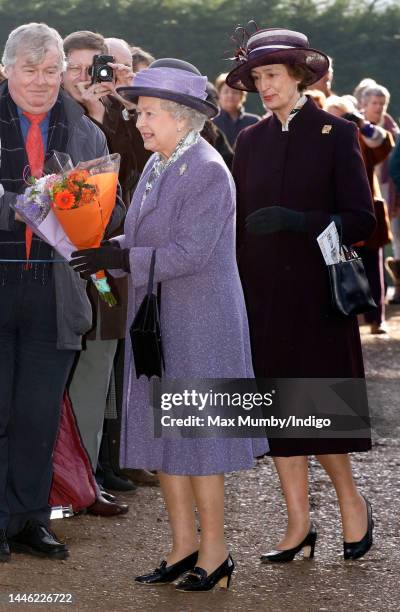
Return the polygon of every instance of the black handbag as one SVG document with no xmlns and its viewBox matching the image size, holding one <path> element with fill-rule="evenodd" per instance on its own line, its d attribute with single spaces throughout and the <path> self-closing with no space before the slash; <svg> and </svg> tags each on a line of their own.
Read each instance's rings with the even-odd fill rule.
<svg viewBox="0 0 400 612">
<path fill-rule="evenodd" d="M 163 369 L 165 369 L 161 338 L 161 331 L 158 301 L 160 294 L 160 283 L 158 286 L 158 296 L 153 293 L 153 285 L 156 251 L 153 250 L 150 267 L 147 293 L 142 302 L 130 328 L 130 335 L 137 379 L 142 375 L 146 376 L 150 379 L 153 375 L 161 378 Z"/>
<path fill-rule="evenodd" d="M 340 255 L 341 261 L 335 264 L 328 265 L 332 302 L 334 309 L 342 314 L 347 316 L 360 314 L 377 307 L 371 293 L 370 286 L 367 278 L 362 260 L 353 248 L 344 246 L 342 242 L 342 231 L 341 220 L 336 214 L 333 219 L 339 231 L 340 251 Z"/>
</svg>

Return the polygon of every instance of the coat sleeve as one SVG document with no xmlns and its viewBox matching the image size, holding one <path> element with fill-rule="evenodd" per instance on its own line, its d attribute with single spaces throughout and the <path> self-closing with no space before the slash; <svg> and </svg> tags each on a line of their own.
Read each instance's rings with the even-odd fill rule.
<svg viewBox="0 0 400 612">
<path fill-rule="evenodd" d="M 244 241 L 245 231 L 245 218 L 246 216 L 244 195 L 246 187 L 245 182 L 246 169 L 248 157 L 246 134 L 245 130 L 240 132 L 236 142 L 232 171 L 236 187 L 236 239 L 238 254 L 240 254 L 240 248 Z"/>
<path fill-rule="evenodd" d="M 394 141 L 392 135 L 386 131 L 385 137 L 381 143 L 381 144 L 375 147 L 369 147 L 371 157 L 374 166 L 384 161 L 388 157 L 394 146 Z M 368 142 L 364 139 L 364 140 L 368 147 Z"/>
<path fill-rule="evenodd" d="M 227 223 L 234 223 L 234 186 L 228 170 L 222 164 L 211 161 L 197 167 L 197 173 L 190 184 L 191 188 L 184 196 L 175 223 L 175 227 L 171 228 L 171 241 L 165 246 L 157 248 L 154 282 L 160 282 L 179 277 L 194 274 L 205 266 L 210 258 Z M 130 251 L 130 266 L 133 286 L 138 287 L 143 286 L 147 283 L 151 258 L 153 247 L 132 247 Z"/>
<path fill-rule="evenodd" d="M 335 207 L 334 213 L 340 215 L 342 224 L 343 240 L 344 244 L 350 245 L 368 238 L 372 233 L 376 225 L 372 196 L 365 167 L 359 145 L 356 126 L 350 123 L 340 127 L 335 146 L 332 185 L 334 191 Z M 316 238 L 331 221 L 331 212 L 320 210 L 306 212 L 307 226 L 309 236 L 314 242 Z"/>
<path fill-rule="evenodd" d="M 395 185 L 397 192 L 400 193 L 400 139 L 398 139 L 397 143 L 389 161 L 389 169 L 391 177 Z"/>
<path fill-rule="evenodd" d="M 11 206 L 15 202 L 17 195 L 11 192 L 5 191 L 0 197 L 0 230 L 10 231 L 14 230 L 19 222 L 15 221 L 15 213 Z"/>
</svg>

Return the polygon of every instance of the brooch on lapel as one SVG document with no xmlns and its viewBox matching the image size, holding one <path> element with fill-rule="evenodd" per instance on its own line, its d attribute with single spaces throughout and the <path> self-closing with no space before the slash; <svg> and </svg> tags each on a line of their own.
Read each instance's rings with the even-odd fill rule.
<svg viewBox="0 0 400 612">
<path fill-rule="evenodd" d="M 186 172 L 187 168 L 187 164 L 185 163 L 181 165 L 179 169 L 179 175 L 181 176 Z"/>
<path fill-rule="evenodd" d="M 327 124 L 323 126 L 321 132 L 323 134 L 330 134 L 330 133 L 332 129 L 332 125 L 328 124 Z"/>
</svg>

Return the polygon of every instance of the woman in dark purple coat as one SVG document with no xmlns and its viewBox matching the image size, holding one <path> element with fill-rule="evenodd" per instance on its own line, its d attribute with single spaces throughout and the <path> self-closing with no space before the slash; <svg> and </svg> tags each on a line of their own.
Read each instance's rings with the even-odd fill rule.
<svg viewBox="0 0 400 612">
<path fill-rule="evenodd" d="M 227 83 L 234 88 L 259 92 L 264 104 L 273 115 L 244 130 L 238 138 L 233 170 L 238 192 L 238 232 L 239 266 L 248 309 L 255 373 L 258 378 L 336 378 L 359 379 L 365 377 L 357 318 L 338 315 L 332 310 L 328 274 L 316 237 L 331 223 L 333 213 L 340 216 L 344 245 L 368 238 L 375 224 L 371 195 L 354 125 L 320 110 L 302 92 L 328 70 L 328 58 L 322 53 L 311 48 L 305 35 L 287 30 L 270 29 L 258 31 L 248 39 L 246 48 L 239 51 L 236 66 L 227 77 Z M 370 504 L 357 490 L 353 480 L 349 452 L 370 450 L 370 437 L 338 439 L 270 439 L 270 453 L 274 458 L 288 509 L 288 524 L 285 536 L 272 552 L 262 556 L 262 561 L 290 561 L 303 547 L 306 554 L 313 554 L 316 537 L 315 527 L 310 525 L 308 493 L 308 455 L 316 455 L 330 477 L 337 492 L 342 517 L 345 558 L 357 558 L 365 554 L 372 544 L 372 521 Z"/>
</svg>

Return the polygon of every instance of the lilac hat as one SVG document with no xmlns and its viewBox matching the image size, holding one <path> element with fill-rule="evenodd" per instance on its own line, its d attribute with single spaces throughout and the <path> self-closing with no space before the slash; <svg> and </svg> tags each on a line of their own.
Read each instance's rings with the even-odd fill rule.
<svg viewBox="0 0 400 612">
<path fill-rule="evenodd" d="M 253 92 L 257 91 L 250 71 L 256 67 L 271 64 L 286 64 L 301 65 L 309 69 L 313 75 L 313 79 L 307 85 L 311 85 L 319 80 L 329 70 L 329 59 L 325 54 L 310 47 L 308 39 L 304 34 L 298 32 L 280 28 L 259 29 L 248 38 L 246 45 L 237 50 L 235 59 L 237 64 L 227 76 L 226 82 L 231 88 Z"/>
<path fill-rule="evenodd" d="M 158 59 L 145 69 L 135 74 L 133 85 L 129 87 L 123 87 L 116 89 L 120 95 L 136 103 L 139 96 L 146 96 L 170 100 L 194 109 L 210 118 L 218 115 L 218 108 L 207 100 L 207 77 L 203 76 L 196 67 L 187 62 L 172 58 Z"/>
</svg>

